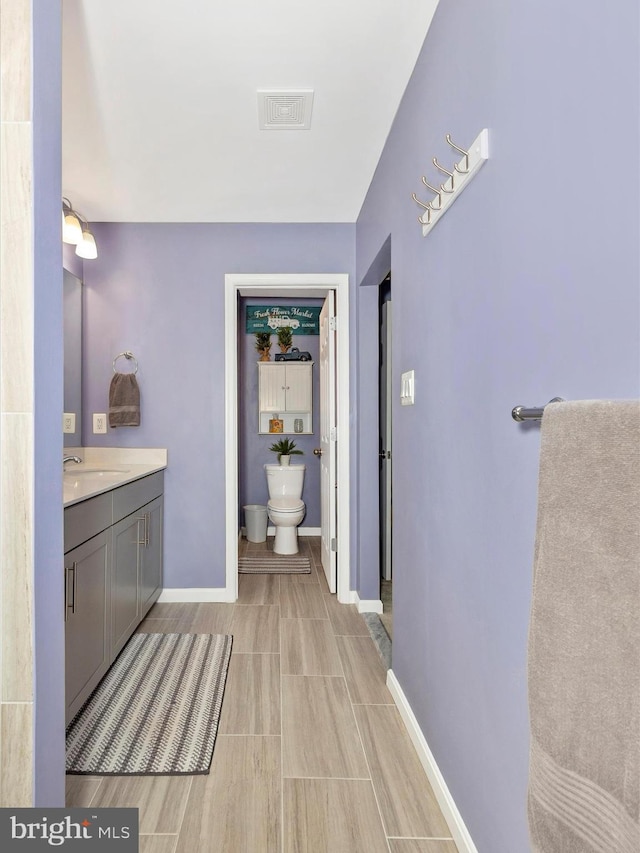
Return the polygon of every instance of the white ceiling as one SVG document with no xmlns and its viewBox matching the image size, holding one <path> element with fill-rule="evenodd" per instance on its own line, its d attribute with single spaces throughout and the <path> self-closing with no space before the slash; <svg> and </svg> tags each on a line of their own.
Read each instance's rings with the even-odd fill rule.
<svg viewBox="0 0 640 853">
<path fill-rule="evenodd" d="M 439 0 L 106 0 L 63 0 L 63 192 L 89 221 L 164 222 L 355 222 L 397 109 Z M 313 111 L 310 130 L 259 130 L 257 89 L 314 89 Z"/>
</svg>

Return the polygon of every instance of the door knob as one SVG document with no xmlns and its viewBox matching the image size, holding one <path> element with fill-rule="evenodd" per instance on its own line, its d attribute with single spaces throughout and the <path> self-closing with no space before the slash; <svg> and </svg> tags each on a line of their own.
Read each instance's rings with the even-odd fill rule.
<svg viewBox="0 0 640 853">
<path fill-rule="evenodd" d="M 322 449 L 320 448 L 316 448 L 313 450 L 313 454 L 318 457 L 320 457 L 322 454 Z"/>
</svg>

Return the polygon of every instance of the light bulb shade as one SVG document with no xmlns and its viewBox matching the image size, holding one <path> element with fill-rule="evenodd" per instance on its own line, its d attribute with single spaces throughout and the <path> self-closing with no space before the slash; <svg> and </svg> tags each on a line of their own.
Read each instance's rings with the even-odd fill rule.
<svg viewBox="0 0 640 853">
<path fill-rule="evenodd" d="M 88 229 L 82 229 L 82 238 L 76 248 L 76 255 L 84 259 L 97 259 L 97 247 L 94 237 Z"/>
<path fill-rule="evenodd" d="M 83 235 L 82 227 L 78 218 L 72 210 L 65 207 L 63 210 L 63 242 L 75 245 L 79 244 L 82 239 Z"/>
</svg>

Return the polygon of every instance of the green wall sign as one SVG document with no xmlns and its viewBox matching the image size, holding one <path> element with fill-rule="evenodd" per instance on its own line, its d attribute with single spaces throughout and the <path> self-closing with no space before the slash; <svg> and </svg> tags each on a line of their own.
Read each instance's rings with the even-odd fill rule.
<svg viewBox="0 0 640 853">
<path fill-rule="evenodd" d="M 271 331 L 275 334 L 280 327 L 289 326 L 292 330 L 293 335 L 319 335 L 319 319 L 321 307 L 281 306 L 276 307 L 258 306 L 246 306 L 246 332 L 250 333 Z"/>
</svg>

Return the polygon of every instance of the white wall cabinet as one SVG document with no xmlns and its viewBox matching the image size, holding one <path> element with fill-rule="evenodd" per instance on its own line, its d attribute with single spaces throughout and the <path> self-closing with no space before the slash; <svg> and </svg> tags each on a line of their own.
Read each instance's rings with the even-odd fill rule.
<svg viewBox="0 0 640 853">
<path fill-rule="evenodd" d="M 259 380 L 258 398 L 259 402 L 259 433 L 266 434 L 270 433 L 269 422 L 277 414 L 283 421 L 283 433 L 311 434 L 313 430 L 312 424 L 313 390 L 312 376 L 313 362 L 294 363 L 290 362 L 258 362 Z M 297 421 L 299 428 L 295 429 Z"/>
</svg>

